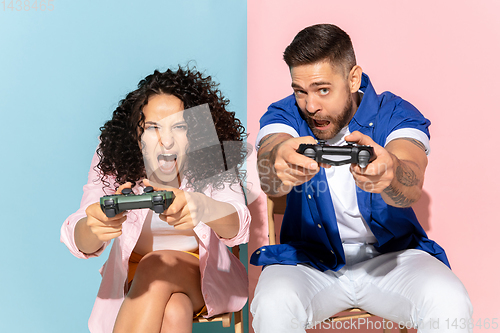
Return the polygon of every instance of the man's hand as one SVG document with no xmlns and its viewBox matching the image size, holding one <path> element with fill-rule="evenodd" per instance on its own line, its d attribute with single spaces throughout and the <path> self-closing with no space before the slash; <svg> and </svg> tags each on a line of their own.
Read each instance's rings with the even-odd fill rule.
<svg viewBox="0 0 500 333">
<path fill-rule="evenodd" d="M 261 146 L 258 153 L 258 166 L 262 189 L 268 196 L 281 196 L 289 193 L 294 186 L 300 185 L 308 181 L 316 175 L 319 171 L 321 166 L 326 167 L 331 167 L 328 165 L 320 165 L 312 159 L 296 152 L 300 144 L 317 144 L 316 140 L 312 136 L 304 137 L 294 138 L 287 134 L 281 133 L 276 133 L 264 137 L 260 143 Z"/>
<path fill-rule="evenodd" d="M 368 192 L 375 193 L 381 193 L 382 197 L 387 204 L 397 207 L 409 207 L 420 198 L 423 182 L 423 178 L 427 162 L 427 158 L 425 152 L 422 148 L 422 144 L 416 140 L 403 138 L 391 141 L 385 148 L 377 144 L 369 137 L 359 132 L 355 131 L 344 139 L 349 142 L 354 142 L 360 145 L 368 145 L 373 147 L 376 158 L 365 168 L 361 168 L 356 164 L 351 164 L 351 171 L 358 187 Z"/>
</svg>

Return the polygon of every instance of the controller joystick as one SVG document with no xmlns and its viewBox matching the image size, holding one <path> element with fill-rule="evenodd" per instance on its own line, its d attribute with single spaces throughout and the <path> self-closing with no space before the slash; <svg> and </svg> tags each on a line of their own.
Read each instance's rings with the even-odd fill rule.
<svg viewBox="0 0 500 333">
<path fill-rule="evenodd" d="M 132 193 L 132 189 L 130 188 L 126 188 L 122 190 L 121 193 L 123 195 L 128 195 Z"/>
</svg>

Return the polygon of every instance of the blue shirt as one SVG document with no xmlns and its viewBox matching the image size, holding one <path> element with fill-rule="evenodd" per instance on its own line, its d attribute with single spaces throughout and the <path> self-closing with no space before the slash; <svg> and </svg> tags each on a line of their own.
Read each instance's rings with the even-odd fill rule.
<svg viewBox="0 0 500 333">
<path fill-rule="evenodd" d="M 261 247 L 252 254 L 250 262 L 254 265 L 282 264 L 289 265 L 304 263 L 322 271 L 329 270 L 338 270 L 345 265 L 345 257 L 330 193 L 327 187 L 327 181 L 324 169 L 323 168 L 309 181 L 293 188 L 287 196 L 287 207 L 284 216 L 280 236 L 280 244 Z M 378 241 L 373 245 L 381 253 L 393 252 L 408 249 L 419 249 L 429 253 L 449 266 L 445 251 L 436 243 L 428 238 L 411 208 L 399 208 L 387 205 L 380 194 L 366 192 L 357 187 L 357 202 L 361 214 Z M 367 75 L 363 74 L 360 90 L 364 92 L 362 102 L 348 126 L 351 133 L 357 131 L 369 136 L 379 145 L 384 146 L 388 135 L 395 130 L 403 128 L 412 128 L 420 130 L 429 136 L 428 128 L 430 123 L 414 106 L 388 91 L 377 95 Z M 290 95 L 270 106 L 260 121 L 261 128 L 267 125 L 278 123 L 287 125 L 295 129 L 300 136 L 315 136 L 302 117 L 294 96 Z"/>
</svg>

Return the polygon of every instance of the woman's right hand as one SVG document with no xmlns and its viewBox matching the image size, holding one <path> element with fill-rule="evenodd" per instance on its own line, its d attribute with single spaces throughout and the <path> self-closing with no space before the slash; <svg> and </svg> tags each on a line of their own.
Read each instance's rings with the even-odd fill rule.
<svg viewBox="0 0 500 333">
<path fill-rule="evenodd" d="M 107 217 L 102 210 L 99 201 L 87 207 L 86 212 L 87 216 L 78 222 L 75 229 L 75 242 L 80 251 L 87 254 L 93 253 L 99 250 L 105 242 L 109 241 L 121 235 L 122 233 L 122 224 L 126 221 L 127 217 L 126 212 L 123 212 L 113 217 Z M 127 182 L 119 187 L 114 194 L 121 194 L 122 190 L 126 188 L 131 188 L 131 183 Z"/>
<path fill-rule="evenodd" d="M 86 210 L 87 217 L 86 222 L 87 227 L 90 229 L 91 233 L 95 235 L 98 240 L 105 242 L 113 239 L 121 235 L 122 231 L 122 226 L 123 222 L 127 219 L 126 212 L 123 212 L 112 217 L 107 217 L 102 210 L 99 201 L 89 206 Z"/>
</svg>

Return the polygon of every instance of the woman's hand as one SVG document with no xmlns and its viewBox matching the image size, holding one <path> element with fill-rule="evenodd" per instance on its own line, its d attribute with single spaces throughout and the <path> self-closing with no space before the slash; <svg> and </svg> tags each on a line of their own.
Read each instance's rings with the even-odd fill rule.
<svg viewBox="0 0 500 333">
<path fill-rule="evenodd" d="M 152 186 L 154 190 L 157 191 L 164 190 L 171 191 L 175 194 L 175 198 L 170 206 L 164 212 L 159 215 L 160 219 L 161 219 L 177 229 L 183 230 L 188 229 L 193 229 L 199 222 L 203 220 L 207 212 L 207 198 L 204 194 L 195 192 L 189 192 L 178 189 L 177 188 L 169 187 L 162 188 L 150 185 L 152 184 L 146 178 L 143 183 L 147 186 Z"/>
<path fill-rule="evenodd" d="M 159 215 L 161 219 L 177 229 L 184 230 L 194 228 L 202 221 L 212 228 L 220 237 L 227 238 L 232 238 L 238 233 L 239 227 L 239 217 L 233 205 L 215 200 L 202 193 L 185 191 L 171 187 L 160 188 L 151 185 L 150 181 L 145 178 L 144 185 L 153 187 L 154 191 L 165 190 L 174 192 L 175 198 L 170 206 L 164 212 Z"/>
<path fill-rule="evenodd" d="M 123 212 L 113 217 L 107 217 L 102 210 L 99 201 L 87 207 L 86 212 L 87 216 L 78 222 L 75 228 L 75 242 L 77 246 L 83 253 L 90 254 L 99 250 L 104 243 L 117 237 L 122 234 L 122 224 L 127 219 L 126 212 Z M 115 193 L 116 194 L 121 194 L 121 191 L 126 188 L 131 188 L 131 183 L 127 182 L 119 187 Z"/>
</svg>

